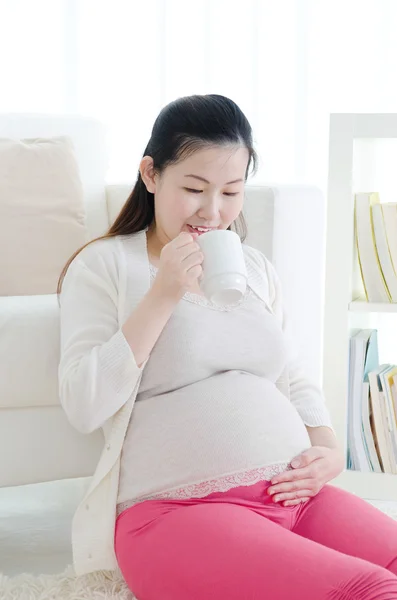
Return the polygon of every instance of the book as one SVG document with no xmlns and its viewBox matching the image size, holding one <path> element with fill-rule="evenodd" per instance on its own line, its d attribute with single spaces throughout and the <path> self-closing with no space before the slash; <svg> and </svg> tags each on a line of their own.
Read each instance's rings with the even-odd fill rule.
<svg viewBox="0 0 397 600">
<path fill-rule="evenodd" d="M 372 207 L 380 203 L 379 194 L 376 192 L 355 193 L 354 214 L 355 236 L 355 241 L 357 249 L 359 264 L 367 301 L 370 302 L 379 302 L 390 303 L 391 297 L 380 264 L 375 241 L 372 214 Z"/>
<path fill-rule="evenodd" d="M 385 395 L 382 388 L 382 384 L 379 375 L 384 370 L 389 368 L 390 364 L 382 364 L 376 370 L 368 372 L 368 376 L 370 387 L 370 395 L 371 407 L 373 415 L 374 433 L 376 437 L 379 453 L 379 457 L 382 463 L 384 473 L 394 473 L 392 466 L 392 461 L 390 445 L 391 441 L 389 441 L 388 428 L 385 415 Z"/>
<path fill-rule="evenodd" d="M 368 372 L 379 367 L 378 357 L 377 330 L 369 329 L 353 329 L 350 338 L 348 415 L 348 444 L 350 464 L 353 470 L 382 472 L 377 454 L 371 429 Z"/>
<path fill-rule="evenodd" d="M 391 387 L 393 402 L 393 406 L 394 414 L 396 422 L 397 424 L 397 375 L 393 375 L 391 376 L 392 382 Z"/>
<path fill-rule="evenodd" d="M 381 472 L 385 472 L 385 467 L 383 463 L 376 433 L 376 429 L 375 425 L 374 414 L 372 410 L 372 406 L 371 397 L 369 394 L 370 414 L 370 421 L 371 429 L 373 437 L 374 445 L 376 450 L 377 456 L 380 466 Z"/>
<path fill-rule="evenodd" d="M 349 360 L 349 383 L 348 406 L 348 443 L 350 454 L 351 465 L 353 470 L 361 470 L 368 471 L 369 467 L 365 452 L 363 454 L 361 430 L 361 389 L 363 378 L 365 355 L 364 347 L 369 336 L 368 330 L 365 330 L 363 335 L 362 330 L 353 330 L 350 337 Z"/>
<path fill-rule="evenodd" d="M 394 269 L 388 242 L 384 220 L 383 209 L 383 205 L 375 203 L 372 207 L 372 216 L 374 232 L 375 243 L 379 261 L 382 271 L 392 302 L 397 302 L 397 276 Z"/>
<path fill-rule="evenodd" d="M 386 399 L 385 392 L 381 391 L 379 395 L 380 397 L 380 404 L 382 413 L 383 425 L 385 433 L 385 437 L 387 445 L 388 456 L 389 456 L 390 469 L 389 473 L 396 474 L 397 472 L 395 466 L 393 450 L 392 443 L 390 435 L 388 435 L 389 428 L 386 405 Z"/>
<path fill-rule="evenodd" d="M 356 369 L 355 347 L 353 339 L 361 329 L 354 329 L 350 331 L 349 351 L 348 389 L 347 424 L 347 444 L 348 466 L 349 469 L 358 470 L 357 457 L 353 458 L 353 454 L 354 438 L 352 428 L 353 416 L 354 412 L 353 408 L 354 402 L 353 398 L 354 392 L 353 386 L 354 378 L 354 373 Z"/>
<path fill-rule="evenodd" d="M 362 404 L 362 423 L 364 439 L 368 454 L 370 463 L 373 471 L 381 473 L 382 469 L 379 458 L 371 422 L 372 414 L 372 408 L 370 400 L 370 388 L 368 374 L 379 366 L 378 335 L 378 331 L 373 329 L 368 340 L 364 369 Z"/>
<path fill-rule="evenodd" d="M 373 425 L 372 412 L 370 401 L 370 385 L 368 381 L 364 381 L 362 389 L 362 420 L 363 440 L 368 459 L 368 463 L 370 467 L 370 471 L 379 473 L 383 472 L 381 464 L 379 459 L 377 447 L 377 442 L 372 429 Z"/>
<path fill-rule="evenodd" d="M 397 275 L 397 203 L 382 203 L 382 207 L 383 217 L 388 245 L 394 271 Z"/>
<path fill-rule="evenodd" d="M 394 365 L 390 365 L 388 369 L 386 369 L 379 374 L 382 386 L 382 390 L 384 394 L 385 406 L 384 405 L 385 419 L 388 427 L 387 432 L 390 441 L 391 455 L 391 460 L 393 472 L 397 474 L 397 425 L 394 412 L 393 400 L 391 388 L 393 381 L 393 376 L 397 374 L 397 367 Z"/>
</svg>

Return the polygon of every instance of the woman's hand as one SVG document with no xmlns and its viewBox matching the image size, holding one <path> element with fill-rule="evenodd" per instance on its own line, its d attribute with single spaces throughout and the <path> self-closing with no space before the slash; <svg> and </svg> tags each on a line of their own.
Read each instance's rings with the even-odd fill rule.
<svg viewBox="0 0 397 600">
<path fill-rule="evenodd" d="M 291 463 L 293 469 L 277 475 L 271 480 L 272 486 L 268 488 L 267 494 L 276 494 L 273 498 L 274 501 L 284 501 L 282 506 L 289 506 L 299 504 L 308 500 L 317 494 L 327 482 L 333 479 L 343 471 L 345 462 L 342 451 L 338 448 L 330 448 L 322 446 L 312 446 L 294 459 Z M 300 464 L 295 467 L 294 462 L 298 460 Z"/>
<path fill-rule="evenodd" d="M 162 295 L 178 300 L 197 283 L 197 279 L 202 275 L 202 264 L 204 257 L 199 246 L 196 241 L 198 234 L 182 232 L 174 239 L 163 247 L 160 256 L 160 265 L 153 287 L 159 291 Z"/>
</svg>

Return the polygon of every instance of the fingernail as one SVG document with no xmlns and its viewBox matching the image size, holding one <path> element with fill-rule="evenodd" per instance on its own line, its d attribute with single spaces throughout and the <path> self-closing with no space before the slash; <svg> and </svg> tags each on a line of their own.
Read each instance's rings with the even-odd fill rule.
<svg viewBox="0 0 397 600">
<path fill-rule="evenodd" d="M 291 463 L 292 466 L 294 467 L 298 467 L 300 464 L 299 460 L 293 460 Z"/>
</svg>

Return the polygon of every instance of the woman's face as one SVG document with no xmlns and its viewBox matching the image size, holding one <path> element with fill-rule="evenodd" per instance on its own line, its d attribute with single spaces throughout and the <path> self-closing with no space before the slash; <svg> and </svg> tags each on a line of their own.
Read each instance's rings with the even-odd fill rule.
<svg viewBox="0 0 397 600">
<path fill-rule="evenodd" d="M 160 248 L 183 232 L 192 232 L 194 227 L 202 227 L 205 231 L 211 229 L 227 229 L 238 216 L 242 209 L 244 197 L 244 180 L 249 158 L 248 150 L 244 147 L 218 146 L 197 151 L 189 157 L 174 165 L 168 166 L 160 176 L 153 172 L 153 160 L 149 155 L 142 159 L 140 167 L 142 178 L 149 192 L 155 195 L 155 227 L 154 232 Z"/>
</svg>

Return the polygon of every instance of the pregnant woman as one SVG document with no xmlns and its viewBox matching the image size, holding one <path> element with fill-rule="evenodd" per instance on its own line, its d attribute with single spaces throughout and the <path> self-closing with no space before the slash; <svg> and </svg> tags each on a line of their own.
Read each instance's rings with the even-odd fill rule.
<svg viewBox="0 0 397 600">
<path fill-rule="evenodd" d="M 71 425 L 85 434 L 102 427 L 106 441 L 88 492 L 75 513 L 72 535 L 75 569 L 78 574 L 119 567 L 129 587 L 139 600 L 295 600 L 397 600 L 397 523 L 364 500 L 329 483 L 344 469 L 344 461 L 320 388 L 305 376 L 287 338 L 280 280 L 271 262 L 257 250 L 243 243 L 248 279 L 247 293 L 236 305 L 215 306 L 202 295 L 199 284 L 203 258 L 196 236 L 213 229 L 234 229 L 245 241 L 242 214 L 245 184 L 251 167 L 257 165 L 250 124 L 237 105 L 227 98 L 216 94 L 179 98 L 162 109 L 153 126 L 152 135 L 142 157 L 135 186 L 109 232 L 74 254 L 60 277 L 61 327 L 60 398 Z"/>
</svg>

